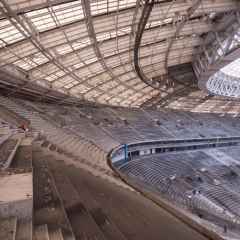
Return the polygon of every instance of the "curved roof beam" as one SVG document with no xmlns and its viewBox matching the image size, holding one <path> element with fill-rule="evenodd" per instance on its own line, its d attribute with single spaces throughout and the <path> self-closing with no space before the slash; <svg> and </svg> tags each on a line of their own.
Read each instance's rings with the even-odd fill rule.
<svg viewBox="0 0 240 240">
<path fill-rule="evenodd" d="M 142 70 L 139 63 L 140 61 L 139 53 L 141 42 L 142 36 L 147 22 L 151 13 L 154 4 L 154 0 L 151 1 L 147 0 L 149 1 L 145 1 L 145 3 L 140 20 L 138 24 L 138 27 L 137 32 L 135 37 L 134 54 L 134 63 L 135 69 L 139 77 L 143 82 L 156 89 L 159 89 L 160 85 L 160 82 L 149 78 Z M 165 67 L 167 73 L 168 69 L 167 70 L 168 63 L 168 59 L 170 52 L 172 46 L 174 41 L 177 37 L 187 21 L 190 17 L 196 10 L 201 2 L 201 0 L 196 0 L 192 7 L 187 10 L 187 14 L 184 18 L 184 19 L 177 27 L 176 31 L 174 35 L 171 39 L 168 45 L 165 56 Z M 168 77 L 164 75 L 161 76 L 166 79 L 168 84 Z"/>
<path fill-rule="evenodd" d="M 134 64 L 135 70 L 140 79 L 146 84 L 152 87 L 153 88 L 159 88 L 154 84 L 153 83 L 152 79 L 149 79 L 145 74 L 140 66 L 139 61 L 140 60 L 139 53 L 142 37 L 144 30 L 148 20 L 153 8 L 154 4 L 154 0 L 146 0 L 143 8 L 139 23 L 138 22 L 137 32 L 135 35 L 135 40 L 133 52 L 134 54 Z"/>
<path fill-rule="evenodd" d="M 202 2 L 202 0 L 195 0 L 195 1 L 192 6 L 187 11 L 187 15 L 183 16 L 183 18 L 181 22 L 177 25 L 176 30 L 173 37 L 171 37 L 169 42 L 168 45 L 165 55 L 165 66 L 166 74 L 169 75 L 168 70 L 168 61 L 170 52 L 174 42 L 180 35 L 180 33 L 183 28 L 186 24 L 190 18 L 198 8 L 199 6 Z M 172 81 L 170 80 L 172 79 L 167 77 L 167 81 Z"/>
</svg>

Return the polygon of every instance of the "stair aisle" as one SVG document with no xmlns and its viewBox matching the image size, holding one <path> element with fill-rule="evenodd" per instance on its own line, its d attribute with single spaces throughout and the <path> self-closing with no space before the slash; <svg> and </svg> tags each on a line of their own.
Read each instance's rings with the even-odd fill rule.
<svg viewBox="0 0 240 240">
<path fill-rule="evenodd" d="M 81 178 L 79 178 L 79 173 L 78 175 L 77 171 L 75 176 L 73 170 L 68 176 L 69 180 L 77 193 L 79 197 L 79 200 L 84 206 L 91 215 L 95 221 L 106 237 L 107 239 L 126 240 L 125 236 L 120 231 L 113 222 L 104 212 L 99 203 L 94 199 L 94 195 L 93 195 L 89 192 L 87 182 L 81 181 Z M 52 165 L 55 165 L 55 168 L 57 172 L 57 174 L 62 173 L 62 177 L 67 174 L 66 173 L 65 169 L 66 167 L 62 161 L 61 164 L 52 161 Z M 77 169 L 73 166 L 69 166 L 68 168 L 72 168 Z"/>
<path fill-rule="evenodd" d="M 50 172 L 46 163 L 47 156 L 42 153 L 39 149 L 34 146 L 33 151 L 33 156 L 34 178 L 34 226 L 47 225 L 48 231 L 54 240 L 55 235 L 60 233 L 58 229 L 61 229 L 62 234 L 65 240 L 75 240 L 74 236 L 72 232 L 72 228 L 69 221 L 58 192 L 56 188 L 54 180 Z"/>
<path fill-rule="evenodd" d="M 112 170 L 108 167 L 105 159 L 103 160 L 108 168 L 102 167 L 99 165 L 94 161 L 92 161 L 81 158 L 81 152 L 80 155 L 76 157 L 71 154 L 67 154 L 63 152 L 58 150 L 56 151 L 48 151 L 48 154 L 57 159 L 58 160 L 59 159 L 64 160 L 64 161 L 67 165 L 72 164 L 78 168 L 84 169 L 85 170 L 93 175 L 93 176 L 101 178 L 118 186 L 129 190 L 134 191 L 131 187 L 127 185 L 120 179 L 116 176 Z M 35 143 L 39 145 L 44 148 L 43 149 L 45 152 L 45 147 L 42 146 L 47 145 L 46 141 L 42 142 L 44 143 Z"/>
<path fill-rule="evenodd" d="M 66 240 L 68 239 L 64 239 L 62 231 L 59 227 L 58 229 L 50 231 L 49 232 L 49 240 Z"/>
<path fill-rule="evenodd" d="M 179 239 L 189 239 L 194 240 L 201 239 L 205 239 L 195 232 L 193 236 L 192 234 L 193 230 L 189 228 L 183 223 L 172 216 L 164 210 L 137 193 L 119 187 L 104 180 L 93 177 L 88 173 L 81 169 L 79 169 L 72 165 L 67 166 L 62 162 L 59 167 L 64 174 L 68 176 L 71 182 L 79 194 L 81 201 L 85 203 L 86 208 L 91 207 L 91 203 L 87 203 L 82 200 L 83 195 L 86 195 L 82 189 L 86 189 L 90 192 L 86 198 L 86 201 L 92 202 L 92 198 L 96 200 L 103 210 L 99 213 L 97 209 L 93 207 L 93 211 L 88 210 L 99 225 L 99 227 L 107 238 L 108 239 L 115 239 L 115 237 L 110 238 L 110 234 L 105 232 L 109 229 L 104 229 L 104 224 L 108 222 L 109 219 L 124 236 L 126 239 L 137 240 L 142 240 L 149 239 L 153 240 L 166 239 L 175 239 L 175 237 L 179 235 Z"/>
<path fill-rule="evenodd" d="M 18 219 L 16 230 L 16 236 L 15 240 L 32 240 L 32 222 L 33 221 L 29 220 Z"/>
<path fill-rule="evenodd" d="M 62 172 L 58 166 L 60 161 L 53 160 L 49 159 L 49 164 L 56 183 L 56 185 L 60 194 L 70 222 L 72 226 L 76 239 L 87 239 L 92 240 L 97 239 L 102 240 L 106 240 L 106 239 L 103 233 L 96 223 L 91 215 L 83 204 L 79 195 L 75 188 L 72 184 L 67 176 Z"/>
<path fill-rule="evenodd" d="M 50 240 L 48 231 L 48 227 L 47 224 L 43 224 L 45 225 L 36 226 L 34 229 L 34 240 Z"/>
<path fill-rule="evenodd" d="M 68 175 L 70 180 L 74 186 L 81 198 L 81 201 L 91 214 L 95 221 L 98 225 L 104 234 L 108 239 L 124 240 L 128 239 L 118 227 L 114 222 L 114 220 L 107 213 L 108 208 L 111 208 L 110 203 L 112 201 L 106 200 L 107 204 L 103 206 L 101 201 L 100 203 L 95 195 L 100 195 L 96 191 L 90 188 L 89 181 L 86 181 L 84 177 L 82 177 L 78 169 L 72 165 L 66 166 L 62 165 L 58 168 L 63 170 Z M 128 221 L 127 215 L 133 214 L 133 211 L 126 211 L 122 209 L 122 202 L 120 201 L 115 205 L 115 209 L 117 204 L 119 206 L 116 210 L 118 221 L 119 221 L 121 217 L 124 222 Z M 140 216 L 143 221 L 143 217 L 138 215 L 139 218 Z"/>
</svg>

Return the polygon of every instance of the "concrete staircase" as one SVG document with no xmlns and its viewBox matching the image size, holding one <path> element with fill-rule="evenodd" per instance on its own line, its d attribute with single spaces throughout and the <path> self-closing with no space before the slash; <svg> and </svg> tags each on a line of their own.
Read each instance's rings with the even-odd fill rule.
<svg viewBox="0 0 240 240">
<path fill-rule="evenodd" d="M 17 223 L 16 232 L 15 240 L 32 240 L 32 221 L 30 220 L 26 220 L 18 219 Z"/>
<path fill-rule="evenodd" d="M 43 224 L 45 225 L 41 225 L 34 228 L 34 233 L 33 240 L 50 240 L 49 237 L 48 228 L 47 224 Z"/>
<path fill-rule="evenodd" d="M 55 230 L 49 231 L 49 239 L 52 240 L 65 240 L 63 236 L 62 230 L 63 229 L 59 228 Z"/>
<path fill-rule="evenodd" d="M 72 226 L 75 235 L 77 239 L 91 239 L 108 240 L 106 239 L 126 240 L 124 235 L 107 215 L 96 200 L 93 198 L 88 190 L 86 184 L 84 187 L 84 183 L 79 180 L 79 174 L 77 169 L 73 166 L 66 166 L 64 161 L 58 161 L 52 158 L 48 158 L 48 164 L 51 170 L 53 176 L 55 180 L 56 186 L 63 201 L 64 208 L 65 208 L 70 222 Z M 66 169 L 70 169 L 71 173 L 75 170 L 76 175 L 69 175 L 65 173 Z"/>
<path fill-rule="evenodd" d="M 55 240 L 76 240 L 72 232 L 72 228 L 65 210 L 60 196 L 51 173 L 46 163 L 46 160 L 49 156 L 44 154 L 41 149 L 34 147 L 33 152 L 33 157 L 34 177 L 33 176 L 34 185 L 34 240 L 42 239 Z"/>
<path fill-rule="evenodd" d="M 49 229 L 47 224 L 43 224 L 35 227 L 34 230 L 33 240 L 71 240 L 68 238 L 69 239 L 64 238 L 62 231 L 62 229 L 60 228 L 53 230 L 51 230 Z"/>
<path fill-rule="evenodd" d="M 74 238 L 64 238 L 63 235 L 62 230 L 63 229 L 59 228 L 53 230 L 48 228 L 48 225 L 46 224 L 41 225 L 34 227 L 34 231 L 32 233 L 32 221 L 28 221 L 20 220 L 14 217 L 9 217 L 11 218 L 1 219 L 0 222 L 0 239 L 3 240 L 74 240 Z"/>
<path fill-rule="evenodd" d="M 98 177 L 118 186 L 131 191 L 135 191 L 135 190 L 123 182 L 110 168 L 106 169 L 98 165 L 97 163 L 93 162 L 85 161 L 87 160 L 78 157 L 74 157 L 73 155 L 65 153 L 65 152 L 54 151 L 50 150 L 51 146 L 51 143 L 48 143 L 48 144 L 44 141 L 37 143 L 37 144 L 43 147 L 45 152 L 47 150 L 48 154 L 54 157 L 57 162 L 59 158 L 60 159 L 64 161 L 66 165 L 73 165 L 77 168 L 83 169 L 91 174 L 96 177 Z M 46 146 L 46 144 L 47 145 L 47 149 Z"/>
</svg>

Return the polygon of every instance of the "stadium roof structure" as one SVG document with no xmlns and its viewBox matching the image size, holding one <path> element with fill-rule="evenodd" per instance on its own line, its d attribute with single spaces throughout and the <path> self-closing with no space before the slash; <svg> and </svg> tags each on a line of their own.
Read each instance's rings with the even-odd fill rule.
<svg viewBox="0 0 240 240">
<path fill-rule="evenodd" d="M 235 38 L 235 44 L 227 44 L 228 51 L 223 51 L 219 58 L 213 57 L 211 61 L 209 56 L 219 53 L 219 48 L 227 39 L 221 37 L 228 34 L 227 30 L 238 34 L 239 18 L 239 0 L 91 0 L 1 0 L 0 5 L 0 84 L 2 88 L 6 89 L 9 96 L 19 93 L 24 93 L 32 94 L 40 99 L 49 98 L 59 102 L 74 103 L 78 101 L 83 101 L 122 106 L 140 106 L 153 98 L 157 96 L 165 97 L 174 93 L 180 89 L 196 88 L 197 78 L 200 88 L 206 88 L 213 68 L 208 69 L 206 74 L 207 67 L 220 59 L 223 54 L 231 52 L 239 47 L 239 38 Z M 218 94 L 215 87 L 207 87 L 208 91 Z M 220 63 L 217 70 L 224 66 Z M 230 63 L 224 60 L 225 65 Z M 228 26 L 234 26 L 230 30 Z M 210 37 L 214 34 L 214 39 Z"/>
</svg>

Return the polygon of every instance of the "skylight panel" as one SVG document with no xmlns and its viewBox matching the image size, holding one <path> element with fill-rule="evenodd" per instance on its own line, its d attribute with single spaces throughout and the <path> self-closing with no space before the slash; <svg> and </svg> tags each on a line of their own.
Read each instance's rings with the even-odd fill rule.
<svg viewBox="0 0 240 240">
<path fill-rule="evenodd" d="M 100 1 L 96 1 L 91 3 L 91 11 L 93 15 L 94 15 L 111 12 L 126 8 L 133 6 L 135 6 L 136 2 L 136 0 L 104 0 Z"/>
<path fill-rule="evenodd" d="M 38 54 L 31 55 L 27 57 L 25 57 L 21 59 L 14 62 L 13 64 L 27 71 L 40 65 L 48 61 L 48 59 L 41 53 L 36 53 Z"/>
<path fill-rule="evenodd" d="M 68 67 L 68 69 L 72 70 L 72 66 L 77 63 L 79 62 L 79 58 L 75 55 L 69 55 L 66 59 L 65 57 L 63 61 L 62 59 L 62 63 L 67 67 Z"/>
<path fill-rule="evenodd" d="M 76 21 L 84 18 L 83 10 L 81 4 L 77 1 L 78 2 L 73 2 L 52 7 L 53 10 L 56 17 L 58 21 L 61 25 Z"/>
<path fill-rule="evenodd" d="M 97 57 L 93 57 L 91 58 L 90 58 L 86 60 L 85 61 L 86 64 L 90 64 L 97 61 L 98 60 Z"/>
<path fill-rule="evenodd" d="M 71 83 L 64 85 L 64 88 L 68 89 L 74 86 L 74 85 L 71 81 Z"/>
<path fill-rule="evenodd" d="M 101 93 L 93 89 L 94 90 L 89 91 L 86 95 L 86 96 L 91 97 L 96 97 L 101 94 Z"/>
<path fill-rule="evenodd" d="M 72 47 L 76 50 L 87 46 L 91 44 L 91 42 L 89 38 L 87 36 L 86 39 L 77 40 L 77 41 L 72 43 Z"/>
<path fill-rule="evenodd" d="M 73 78 L 71 76 L 67 75 L 68 76 L 65 76 L 57 81 L 57 82 L 61 82 L 62 83 L 67 84 L 73 81 Z"/>
<path fill-rule="evenodd" d="M 44 9 L 33 11 L 30 12 L 25 14 L 29 19 L 32 23 L 36 29 L 37 31 L 42 32 L 40 31 L 45 31 L 56 27 L 56 24 L 51 14 L 47 8 L 44 8 Z"/>
<path fill-rule="evenodd" d="M 105 13 L 107 12 L 108 2 L 107 0 L 102 0 L 104 1 L 100 1 L 92 2 L 91 5 L 91 12 L 93 15 L 102 14 L 100 13 Z"/>
<path fill-rule="evenodd" d="M 96 35 L 97 41 L 101 41 L 106 40 L 111 38 L 111 37 L 110 33 L 106 32 L 105 33 L 99 34 L 97 36 Z"/>
<path fill-rule="evenodd" d="M 109 0 L 108 3 L 108 11 L 112 11 L 116 10 L 118 6 L 118 2 L 115 0 Z M 119 3 L 121 2 L 120 0 Z"/>
<path fill-rule="evenodd" d="M 111 81 L 107 83 L 105 83 L 105 84 L 100 86 L 99 88 L 106 91 L 117 86 L 119 84 L 115 81 Z"/>
<path fill-rule="evenodd" d="M 35 61 L 33 62 L 37 65 L 40 65 L 47 62 L 48 60 L 42 53 L 38 53 L 30 57 L 32 61 Z"/>
<path fill-rule="evenodd" d="M 57 77 L 51 75 L 46 77 L 45 76 L 45 80 L 49 81 L 50 82 L 54 81 L 56 78 Z"/>
<path fill-rule="evenodd" d="M 65 75 L 66 73 L 63 71 L 62 70 L 55 72 L 54 75 L 60 78 L 61 77 Z"/>
<path fill-rule="evenodd" d="M 136 0 L 120 0 L 119 3 L 119 8 L 121 9 L 129 7 L 137 5 L 136 4 Z"/>
<path fill-rule="evenodd" d="M 24 70 L 28 70 L 34 66 L 31 66 L 35 63 L 30 62 L 26 62 L 26 59 L 25 61 L 23 60 L 19 60 L 15 62 L 14 65 Z"/>
<path fill-rule="evenodd" d="M 72 52 L 72 49 L 69 45 L 65 44 L 66 45 L 62 45 L 60 46 L 55 48 L 55 50 L 58 56 L 59 55 L 64 55 L 70 52 Z"/>
<path fill-rule="evenodd" d="M 1 43 L 2 45 L 9 44 L 16 42 L 24 38 L 23 34 L 14 26 L 12 24 L 9 20 L 5 19 L 1 19 L 3 20 L 0 20 L 0 40 L 2 40 Z"/>
<path fill-rule="evenodd" d="M 80 84 L 80 85 L 73 87 L 72 90 L 70 90 L 72 93 L 77 92 L 77 93 L 81 93 L 81 94 L 85 93 L 90 90 L 90 87 L 85 86 L 87 85 Z"/>
<path fill-rule="evenodd" d="M 88 83 L 95 87 L 96 87 L 100 84 L 103 84 L 105 81 L 105 79 L 97 78 L 93 78 L 89 80 L 88 79 Z"/>
<path fill-rule="evenodd" d="M 79 69 L 79 68 L 84 66 L 85 65 L 81 62 L 79 62 L 77 63 L 73 65 L 72 64 L 72 69 L 77 70 L 75 69 Z"/>
</svg>

